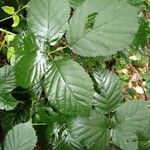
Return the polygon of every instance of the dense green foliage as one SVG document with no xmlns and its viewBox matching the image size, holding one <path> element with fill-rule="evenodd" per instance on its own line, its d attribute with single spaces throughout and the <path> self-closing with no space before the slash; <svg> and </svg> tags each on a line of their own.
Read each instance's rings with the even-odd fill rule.
<svg viewBox="0 0 150 150">
<path fill-rule="evenodd" d="M 149 35 L 150 2 L 147 0 L 64 0 L 22 0 L 0 1 L 0 103 L 0 149 L 9 150 L 31 150 L 35 149 L 54 150 L 132 150 L 150 150 L 150 111 L 149 107 L 150 89 L 150 63 L 149 58 L 150 54 Z"/>
</svg>

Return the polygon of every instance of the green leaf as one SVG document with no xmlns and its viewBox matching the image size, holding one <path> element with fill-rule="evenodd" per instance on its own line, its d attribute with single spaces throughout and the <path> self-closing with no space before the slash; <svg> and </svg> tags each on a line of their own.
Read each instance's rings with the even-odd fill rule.
<svg viewBox="0 0 150 150">
<path fill-rule="evenodd" d="M 15 55 L 15 52 L 14 47 L 9 47 L 7 51 L 7 60 L 10 61 L 11 57 Z"/>
<path fill-rule="evenodd" d="M 121 102 L 123 98 L 122 92 L 121 89 L 121 83 L 118 77 L 113 73 L 107 70 L 96 70 L 98 71 L 94 72 L 93 76 L 96 83 L 96 87 L 98 88 L 98 92 L 101 94 L 95 93 L 95 101 L 94 105 L 99 112 L 102 112 L 107 113 L 115 110 L 116 108 Z"/>
<path fill-rule="evenodd" d="M 147 126 L 145 126 L 143 132 L 142 132 L 145 139 L 150 140 L 150 119 L 149 117 L 149 122 Z"/>
<path fill-rule="evenodd" d="M 56 145 L 54 149 L 59 150 L 81 150 L 82 148 L 82 150 L 85 148 L 73 137 L 72 136 L 69 130 L 67 129 L 65 129 L 62 133 L 60 141 L 58 141 L 57 140 Z"/>
<path fill-rule="evenodd" d="M 35 120 L 36 122 L 45 123 L 50 126 L 55 122 L 59 119 L 57 118 L 61 119 L 57 116 L 59 115 L 53 111 L 51 107 L 46 107 L 41 105 L 37 105 L 36 107 L 36 111 Z"/>
<path fill-rule="evenodd" d="M 59 38 L 65 33 L 66 27 L 67 22 L 69 18 L 70 10 L 69 4 L 68 0 L 42 0 L 44 1 L 38 0 L 31 0 L 28 7 L 28 24 L 29 26 L 36 35 L 42 38 L 51 42 L 56 39 Z"/>
<path fill-rule="evenodd" d="M 38 42 L 32 32 L 28 31 L 24 32 L 23 30 L 21 33 L 16 36 L 15 37 L 15 38 L 12 43 L 12 45 L 15 49 L 16 54 L 17 56 L 21 56 L 29 54 L 31 52 L 35 52 L 39 49 L 38 48 L 42 47 L 40 48 L 43 49 L 43 46 L 38 43 L 36 42 Z M 38 45 L 40 46 L 37 46 Z"/>
<path fill-rule="evenodd" d="M 24 88 L 28 88 L 34 85 L 39 82 L 42 78 L 46 70 L 47 66 L 47 56 L 42 53 L 38 51 L 39 52 L 33 52 L 28 54 L 24 56 L 19 60 L 15 66 L 15 71 L 16 81 L 17 85 L 22 87 Z"/>
<path fill-rule="evenodd" d="M 141 142 L 139 144 L 139 150 L 150 150 L 150 139 L 149 141 Z"/>
<path fill-rule="evenodd" d="M 121 128 L 115 128 L 117 129 L 113 130 L 113 137 L 112 139 L 114 143 L 115 144 L 123 150 L 137 150 L 138 148 L 138 141 L 137 141 L 138 139 L 136 135 L 137 134 L 135 134 L 131 132 L 129 132 L 125 130 L 119 129 Z"/>
<path fill-rule="evenodd" d="M 8 44 L 11 44 L 9 43 L 13 41 L 15 36 L 14 35 L 10 35 L 8 34 L 4 36 L 4 38 Z"/>
<path fill-rule="evenodd" d="M 86 72 L 84 71 L 82 67 L 72 60 L 64 58 L 60 60 L 59 58 L 49 63 L 49 68 L 45 76 L 44 85 L 46 94 L 51 104 L 58 108 L 58 109 L 72 114 L 74 113 L 83 112 L 89 108 L 91 107 L 91 105 L 93 94 L 93 87 L 92 82 L 90 78 Z"/>
<path fill-rule="evenodd" d="M 5 67 L 0 68 L 0 93 L 8 93 L 12 91 L 16 86 L 15 80 L 14 71 L 12 67 L 8 65 L 3 66 Z"/>
<path fill-rule="evenodd" d="M 16 106 L 18 103 L 13 97 L 9 94 L 0 93 L 0 109 L 3 110 L 10 111 L 8 110 L 13 110 Z"/>
<path fill-rule="evenodd" d="M 143 46 L 144 48 L 147 43 L 149 32 L 149 23 L 147 22 L 143 19 L 144 20 L 141 20 L 140 26 L 138 31 L 133 41 L 132 45 L 137 49 L 141 47 L 143 48 Z"/>
<path fill-rule="evenodd" d="M 13 18 L 13 22 L 12 27 L 17 27 L 20 21 L 20 19 L 18 15 L 16 15 L 11 18 Z"/>
<path fill-rule="evenodd" d="M 23 32 L 23 33 L 16 37 L 13 43 L 13 47 L 15 48 L 16 53 L 15 72 L 16 79 L 17 85 L 18 85 L 25 88 L 32 87 L 30 86 L 34 85 L 38 83 L 44 74 L 46 70 L 47 64 L 47 56 L 43 53 L 45 49 L 44 44 L 37 40 L 33 34 L 29 32 Z"/>
<path fill-rule="evenodd" d="M 15 11 L 14 7 L 6 6 L 2 6 L 4 7 L 0 7 L 8 14 L 11 15 L 15 13 Z"/>
<path fill-rule="evenodd" d="M 112 130 L 112 140 L 114 143 L 115 144 L 121 148 L 127 150 L 132 150 L 130 149 L 136 150 L 137 148 L 137 138 L 135 134 L 136 134 L 139 132 L 141 132 L 148 123 L 150 114 L 150 112 L 148 108 L 148 104 L 147 102 L 139 101 L 128 101 L 117 108 L 116 113 L 114 118 L 116 122 L 116 124 L 114 128 Z"/>
<path fill-rule="evenodd" d="M 143 101 L 127 101 L 127 102 L 118 107 L 116 111 L 115 120 L 116 118 L 117 127 L 121 127 L 123 129 L 127 129 L 125 130 L 130 131 L 134 133 L 140 132 L 140 130 L 144 129 L 144 128 L 148 123 L 149 122 L 150 110 L 148 108 L 148 103 Z"/>
<path fill-rule="evenodd" d="M 69 45 L 73 52 L 83 56 L 106 56 L 111 55 L 116 53 L 117 51 L 122 50 L 128 46 L 131 42 L 133 38 L 135 33 L 137 32 L 138 28 L 137 10 L 133 7 L 129 5 L 126 1 L 112 0 L 114 1 L 106 0 L 86 0 L 84 4 L 76 10 L 71 20 L 70 21 L 69 27 L 67 31 L 67 37 L 69 44 Z M 97 14 L 92 28 L 87 28 L 86 24 L 90 15 L 97 13 L 95 14 Z"/>
<path fill-rule="evenodd" d="M 29 122 L 25 123 L 21 123 L 17 125 L 7 133 L 5 140 L 4 149 L 5 150 L 33 150 L 34 146 L 35 147 L 37 140 L 37 139 L 34 128 L 33 128 L 31 123 Z"/>
<path fill-rule="evenodd" d="M 144 0 L 128 0 L 129 3 L 136 6 L 142 5 L 144 2 Z"/>
<path fill-rule="evenodd" d="M 71 7 L 75 9 L 76 8 L 83 4 L 83 2 L 86 0 L 69 0 Z"/>
<path fill-rule="evenodd" d="M 93 112 L 89 118 L 78 118 L 74 120 L 72 127 L 72 132 L 73 136 L 87 147 L 87 149 L 98 150 L 98 149 L 102 150 L 106 150 L 106 146 L 108 145 L 109 141 L 109 128 L 110 122 L 103 114 L 97 113 Z"/>
</svg>

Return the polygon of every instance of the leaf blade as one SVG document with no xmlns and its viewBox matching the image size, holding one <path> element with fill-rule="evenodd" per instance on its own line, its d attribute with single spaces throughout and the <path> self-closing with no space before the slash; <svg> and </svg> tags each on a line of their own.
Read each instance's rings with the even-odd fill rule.
<svg viewBox="0 0 150 150">
<path fill-rule="evenodd" d="M 5 67 L 0 68 L 0 93 L 8 93 L 12 91 L 16 86 L 15 79 L 14 71 L 12 67 L 8 65 L 3 66 Z"/>
<path fill-rule="evenodd" d="M 34 130 L 31 123 L 27 122 L 28 123 L 21 123 L 17 125 L 10 130 L 7 134 L 5 139 L 4 150 L 15 150 L 17 149 L 22 150 L 31 150 L 35 147 L 37 140 L 37 138 Z"/>
<path fill-rule="evenodd" d="M 114 0 L 111 4 L 109 0 L 95 0 L 91 2 L 90 0 L 87 0 L 81 7 L 77 9 L 75 13 L 70 22 L 69 27 L 67 31 L 67 39 L 69 43 L 70 48 L 74 51 L 73 52 L 83 56 L 89 56 L 93 57 L 98 56 L 106 56 L 111 55 L 116 53 L 117 51 L 122 50 L 128 46 L 131 42 L 132 39 L 138 28 L 137 13 L 136 9 L 129 5 L 127 2 L 123 1 Z M 88 15 L 94 13 L 98 13 L 93 27 L 92 29 L 86 29 L 86 26 L 85 26 Z"/>
<path fill-rule="evenodd" d="M 113 73 L 107 70 L 98 70 L 93 73 L 93 76 L 96 83 L 96 85 L 100 93 L 101 94 L 95 93 L 95 101 L 94 106 L 95 106 L 97 111 L 105 113 L 110 113 L 108 112 L 114 111 L 121 102 L 123 99 L 123 97 L 121 89 L 121 83 L 118 77 Z"/>
<path fill-rule="evenodd" d="M 110 123 L 108 119 L 102 114 L 97 113 L 93 112 L 89 118 L 78 118 L 75 120 L 74 121 L 72 125 L 72 132 L 73 136 L 87 147 L 87 149 L 89 149 L 91 148 L 95 150 L 98 149 L 105 149 L 109 142 L 109 127 Z"/>
<path fill-rule="evenodd" d="M 38 36 L 45 40 L 47 40 L 50 42 L 51 42 L 56 39 L 61 37 L 65 32 L 67 20 L 69 19 L 69 11 L 70 13 L 69 2 L 66 0 L 45 0 L 41 2 L 40 0 L 33 0 L 29 3 L 28 12 L 28 24 L 32 31 Z"/>
<path fill-rule="evenodd" d="M 7 14 L 12 15 L 16 12 L 15 11 L 14 7 L 6 6 L 2 6 L 4 7 L 1 7 Z"/>
<path fill-rule="evenodd" d="M 117 108 L 116 113 L 114 118 L 116 122 L 116 124 L 114 128 L 112 130 L 113 134 L 112 137 L 112 141 L 118 146 L 123 149 L 125 148 L 129 150 L 132 148 L 132 149 L 136 150 L 137 148 L 137 138 L 136 134 L 141 132 L 145 127 L 147 125 L 148 125 L 149 120 L 150 112 L 148 108 L 148 104 L 147 102 L 139 101 L 128 101 Z M 123 133 L 122 135 L 119 133 Z"/>
<path fill-rule="evenodd" d="M 88 75 L 88 73 L 87 75 L 81 66 L 80 66 L 75 62 L 69 59 L 65 58 L 61 59 L 58 58 L 53 61 L 49 64 L 49 68 L 45 76 L 44 85 L 45 91 L 52 105 L 56 106 L 59 109 L 68 113 L 74 113 L 82 111 L 84 111 L 90 107 L 91 107 L 91 101 L 93 94 L 93 89 L 92 82 Z"/>
</svg>

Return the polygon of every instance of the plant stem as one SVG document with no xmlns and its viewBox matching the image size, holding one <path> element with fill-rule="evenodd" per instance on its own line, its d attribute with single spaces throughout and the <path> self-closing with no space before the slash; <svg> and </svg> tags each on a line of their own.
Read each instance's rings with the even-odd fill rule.
<svg viewBox="0 0 150 150">
<path fill-rule="evenodd" d="M 49 53 L 49 55 L 50 55 L 63 50 L 64 49 L 68 47 L 68 45 L 67 45 L 63 47 L 60 47 L 57 49 Z"/>
<path fill-rule="evenodd" d="M 30 115 L 29 120 L 32 120 L 33 110 L 35 100 L 33 99 L 32 98 L 32 102 L 30 110 Z"/>
<path fill-rule="evenodd" d="M 33 126 L 41 126 L 48 125 L 46 123 L 32 123 Z"/>
<path fill-rule="evenodd" d="M 24 6 L 18 10 L 12 15 L 8 17 L 1 20 L 0 21 L 1 22 L 5 21 L 12 18 L 12 17 L 16 15 L 21 11 L 26 8 L 27 8 L 28 5 L 26 5 Z"/>
<path fill-rule="evenodd" d="M 4 39 L 0 46 L 0 51 L 1 51 L 5 43 L 5 41 Z"/>
<path fill-rule="evenodd" d="M 17 35 L 13 33 L 4 29 L 0 28 L 0 31 L 3 32 L 7 34 L 14 35 L 14 36 Z"/>
</svg>

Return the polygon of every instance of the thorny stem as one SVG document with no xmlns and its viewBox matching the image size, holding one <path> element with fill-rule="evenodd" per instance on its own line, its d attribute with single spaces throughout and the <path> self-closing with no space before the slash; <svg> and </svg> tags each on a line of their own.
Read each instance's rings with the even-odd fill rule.
<svg viewBox="0 0 150 150">
<path fill-rule="evenodd" d="M 0 23 L 7 20 L 12 18 L 12 17 L 16 15 L 21 11 L 26 8 L 27 8 L 28 5 L 26 5 L 24 6 L 18 10 L 12 15 L 8 17 L 1 20 L 0 19 Z"/>
</svg>

